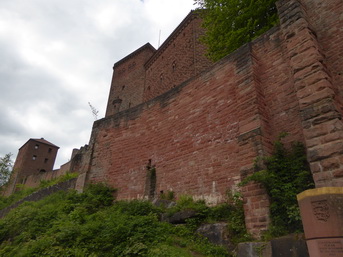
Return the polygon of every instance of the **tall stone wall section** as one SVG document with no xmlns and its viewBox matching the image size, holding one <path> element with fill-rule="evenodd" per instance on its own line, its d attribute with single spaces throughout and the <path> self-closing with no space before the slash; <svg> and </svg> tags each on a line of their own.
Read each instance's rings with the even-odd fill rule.
<svg viewBox="0 0 343 257">
<path fill-rule="evenodd" d="M 85 176 L 85 184 L 94 181 L 105 181 L 118 189 L 118 199 L 146 198 L 147 187 L 151 187 L 147 166 L 156 168 L 155 197 L 162 191 L 173 190 L 176 195 L 189 194 L 213 204 L 224 201 L 227 191 L 235 190 L 238 182 L 248 175 L 254 172 L 254 158 L 271 154 L 272 143 L 281 132 L 289 132 L 286 144 L 292 141 L 300 141 L 306 144 L 308 157 L 317 187 L 326 186 L 343 186 L 342 176 L 343 146 L 342 106 L 341 102 L 342 86 L 343 48 L 341 43 L 343 38 L 343 6 L 340 0 L 325 1 L 307 0 L 282 0 L 277 3 L 280 19 L 280 24 L 252 42 L 242 47 L 217 63 L 210 69 L 148 101 L 137 106 L 107 117 L 94 123 L 89 148 L 84 153 L 84 158 L 79 166 Z M 269 200 L 264 190 L 260 185 L 251 183 L 241 189 L 244 197 L 244 205 L 247 229 L 257 237 L 269 224 Z"/>
<path fill-rule="evenodd" d="M 202 72 L 213 64 L 205 55 L 205 46 L 200 41 L 200 37 L 204 34 L 204 30 L 201 26 L 202 19 L 200 19 L 198 15 L 193 12 L 191 12 L 162 45 L 150 60 L 145 65 L 146 73 L 144 95 L 144 102 L 152 99 L 177 86 L 181 83 Z"/>
<path fill-rule="evenodd" d="M 328 186 L 343 186 L 343 152 L 342 93 L 343 86 L 340 71 L 343 66 L 343 48 L 342 44 L 343 34 L 343 17 L 342 13 L 343 7 L 343 2 L 338 0 L 328 1 L 299 1 L 294 0 L 279 2 L 281 25 L 285 40 L 287 53 L 289 57 L 295 87 L 300 108 L 300 115 L 308 153 L 308 157 L 315 182 L 317 187 Z"/>
</svg>

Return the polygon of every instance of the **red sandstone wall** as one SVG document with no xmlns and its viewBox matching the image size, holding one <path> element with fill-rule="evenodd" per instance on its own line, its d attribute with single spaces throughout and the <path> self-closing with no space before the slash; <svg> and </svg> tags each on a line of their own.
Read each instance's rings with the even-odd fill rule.
<svg viewBox="0 0 343 257">
<path fill-rule="evenodd" d="M 327 89 L 330 94 L 330 98 L 324 97 L 328 94 L 323 90 L 320 97 L 313 98 L 318 102 L 316 109 L 320 108 L 323 115 L 310 123 L 313 125 L 308 129 L 309 152 L 309 158 L 311 162 L 311 166 L 317 186 L 343 186 L 343 124 L 342 120 L 343 110 L 343 29 L 343 1 L 339 0 L 323 1 L 304 1 L 303 7 L 306 11 L 311 28 L 316 32 L 315 35 L 318 42 L 318 49 L 322 55 L 319 61 L 323 66 L 322 71 L 322 75 L 316 74 L 312 75 L 312 80 L 317 83 L 319 89 Z M 325 87 L 321 82 L 326 81 L 328 85 Z"/>
<path fill-rule="evenodd" d="M 264 115 L 264 120 L 267 132 L 265 136 L 269 137 L 269 142 L 274 142 L 281 132 L 288 132 L 289 136 L 285 138 L 285 142 L 299 141 L 304 142 L 302 131 L 301 120 L 299 113 L 299 105 L 297 99 L 293 80 L 291 79 L 292 75 L 292 71 L 290 67 L 288 56 L 285 52 L 285 47 L 279 27 L 275 27 L 264 35 L 253 41 L 253 53 L 256 59 L 256 79 L 260 85 L 260 95 L 264 96 L 260 104 L 261 111 Z M 272 145 L 270 144 L 267 148 L 271 151 Z"/>
<path fill-rule="evenodd" d="M 289 57 L 289 61 L 300 109 L 300 114 L 305 141 L 307 148 L 307 154 L 311 167 L 316 187 L 331 186 L 343 186 L 343 134 L 341 88 L 341 78 L 337 73 L 337 69 L 340 69 L 342 62 L 342 40 L 342 1 L 327 1 L 291 0 L 278 2 L 278 7 L 280 14 L 280 22 L 285 41 L 285 49 Z"/>
<path fill-rule="evenodd" d="M 178 195 L 187 193 L 214 203 L 224 199 L 226 191 L 231 189 L 241 178 L 242 173 L 252 171 L 254 157 L 268 153 L 271 149 L 271 142 L 283 131 L 292 133 L 290 140 L 302 140 L 296 97 L 292 82 L 289 77 L 290 71 L 283 48 L 279 30 L 276 28 L 251 44 L 243 47 L 223 60 L 208 72 L 201 75 L 186 84 L 180 86 L 140 106 L 96 122 L 93 129 L 92 142 L 95 142 L 91 170 L 89 174 L 89 180 L 106 181 L 119 189 L 119 198 L 140 198 L 144 195 L 146 176 L 146 166 L 150 158 L 157 169 L 157 191 L 173 190 Z"/>
<path fill-rule="evenodd" d="M 330 76 L 333 82 L 334 87 L 336 91 L 336 100 L 342 103 L 343 89 L 343 39 L 343 35 L 342 31 L 343 25 L 343 18 L 342 14 L 343 6 L 343 1 L 339 0 L 321 1 L 315 0 L 313 1 L 304 1 L 304 7 L 311 22 L 311 26 L 315 29 L 318 40 L 322 50 L 324 52 L 326 59 L 325 64 L 328 68 Z"/>
<path fill-rule="evenodd" d="M 93 164 L 89 179 L 106 181 L 115 187 L 119 188 L 119 198 L 142 198 L 144 193 L 146 172 L 145 168 L 150 158 L 156 167 L 157 173 L 157 191 L 164 190 L 172 190 L 178 194 L 191 194 L 197 196 L 205 196 L 216 200 L 220 199 L 227 188 L 230 188 L 239 177 L 238 165 L 236 157 L 238 128 L 237 119 L 238 111 L 235 107 L 236 103 L 234 82 L 230 82 L 226 76 L 217 79 L 210 74 L 206 74 L 184 87 L 179 87 L 165 95 L 129 112 L 100 121 L 95 124 L 95 140 Z M 235 75 L 235 64 L 224 66 L 219 66 L 225 74 Z M 197 103 L 193 100 L 197 98 Z"/>
<path fill-rule="evenodd" d="M 205 55 L 205 46 L 200 43 L 199 39 L 204 30 L 201 26 L 201 19 L 194 13 L 190 13 L 180 25 L 166 41 L 145 66 L 146 68 L 146 79 L 144 95 L 144 101 L 147 101 L 177 86 L 188 79 L 202 72 L 213 64 Z"/>
</svg>

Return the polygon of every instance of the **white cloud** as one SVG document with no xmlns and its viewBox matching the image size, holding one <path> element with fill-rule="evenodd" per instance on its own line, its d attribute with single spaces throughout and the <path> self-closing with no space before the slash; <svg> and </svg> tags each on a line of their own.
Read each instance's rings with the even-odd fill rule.
<svg viewBox="0 0 343 257">
<path fill-rule="evenodd" d="M 30 138 L 44 138 L 60 147 L 56 165 L 58 166 L 68 161 L 72 150 L 88 143 L 93 121 L 92 113 L 88 105 L 88 101 L 98 110 L 100 118 L 104 116 L 111 80 L 113 64 L 130 53 L 148 42 L 157 47 L 160 29 L 161 31 L 161 44 L 193 8 L 193 0 L 104 0 L 100 1 L 92 0 L 0 0 L 0 117 L 0 157 L 11 151 L 15 156 L 19 148 Z"/>
</svg>

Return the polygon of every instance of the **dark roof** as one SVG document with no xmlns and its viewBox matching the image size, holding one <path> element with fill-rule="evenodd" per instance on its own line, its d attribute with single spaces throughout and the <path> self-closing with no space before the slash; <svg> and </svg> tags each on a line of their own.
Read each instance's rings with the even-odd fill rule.
<svg viewBox="0 0 343 257">
<path fill-rule="evenodd" d="M 59 148 L 59 147 L 44 139 L 45 138 L 34 139 L 32 138 L 28 140 L 23 146 L 18 149 L 20 149 L 30 141 L 34 141 L 48 145 L 53 146 L 51 147 Z"/>
<path fill-rule="evenodd" d="M 146 44 L 136 50 L 130 54 L 125 57 L 114 64 L 113 69 L 117 66 L 129 59 L 138 54 L 142 51 L 146 49 L 150 49 L 152 52 L 156 52 L 156 50 L 150 43 L 146 43 Z"/>
</svg>

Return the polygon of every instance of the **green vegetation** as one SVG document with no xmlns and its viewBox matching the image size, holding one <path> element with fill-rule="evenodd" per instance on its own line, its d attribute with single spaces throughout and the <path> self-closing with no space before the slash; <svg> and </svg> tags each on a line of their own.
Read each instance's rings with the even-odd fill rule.
<svg viewBox="0 0 343 257">
<path fill-rule="evenodd" d="M 160 194 L 160 199 L 167 200 L 174 200 L 175 198 L 174 192 L 173 191 L 169 191 L 169 189 L 166 193 L 164 192 Z"/>
<path fill-rule="evenodd" d="M 41 189 L 69 180 L 73 178 L 75 178 L 79 175 L 76 173 L 67 173 L 67 174 L 51 180 L 44 180 L 40 181 L 40 185 L 39 186 L 34 188 L 24 187 L 25 186 L 20 184 L 16 186 L 20 189 L 8 197 L 0 196 L 0 209 L 2 209 L 11 205 L 18 201 L 35 192 Z"/>
<path fill-rule="evenodd" d="M 194 0 L 195 3 L 199 5 L 199 9 L 207 9 L 204 13 L 204 21 L 203 25 L 206 30 L 206 34 L 203 38 L 203 42 L 207 45 L 209 58 L 216 61 L 227 55 L 246 43 L 251 41 L 268 30 L 275 25 L 278 21 L 277 11 L 275 5 L 276 0 Z"/>
<path fill-rule="evenodd" d="M 41 189 L 47 187 L 52 186 L 59 183 L 67 181 L 74 178 L 77 178 L 79 174 L 75 172 L 67 172 L 66 174 L 50 180 L 41 180 L 40 183 L 39 187 L 36 189 Z"/>
<path fill-rule="evenodd" d="M 0 221 L 0 256 L 114 256 L 164 256 L 230 256 L 225 249 L 211 244 L 203 238 L 196 235 L 189 224 L 174 226 L 168 223 L 157 221 L 163 209 L 155 207 L 149 201 L 113 201 L 114 190 L 100 184 L 88 186 L 84 193 L 79 194 L 74 191 L 55 193 L 38 202 L 26 202 L 10 212 L 7 216 Z M 187 208 L 191 205 L 210 209 L 202 203 L 195 203 L 189 199 L 183 207 Z M 216 213 L 217 217 L 221 217 L 223 211 L 218 209 L 211 213 Z"/>
<path fill-rule="evenodd" d="M 252 236 L 247 233 L 245 226 L 243 203 L 241 196 L 238 193 L 234 195 L 228 194 L 227 200 L 226 202 L 213 207 L 208 207 L 203 200 L 194 201 L 191 196 L 185 195 L 181 195 L 179 199 L 176 201 L 176 205 L 166 210 L 167 215 L 172 215 L 178 212 L 185 210 L 194 210 L 197 214 L 193 217 L 186 220 L 186 225 L 191 231 L 195 231 L 201 224 L 206 223 L 212 223 L 220 221 L 228 222 L 228 229 L 230 240 L 233 244 L 237 244 L 241 242 L 252 240 Z"/>
<path fill-rule="evenodd" d="M 3 157 L 0 157 L 0 187 L 7 183 L 9 181 L 12 170 L 13 162 L 11 159 L 12 154 L 10 152 Z"/>
<path fill-rule="evenodd" d="M 270 210 L 272 223 L 270 228 L 265 237 L 275 237 L 298 232 L 302 232 L 302 226 L 299 207 L 297 202 L 296 195 L 303 191 L 314 187 L 314 184 L 310 169 L 306 158 L 304 146 L 299 142 L 292 144 L 291 149 L 286 149 L 281 140 L 287 134 L 283 134 L 274 144 L 274 151 L 271 156 L 256 161 L 256 168 L 261 170 L 246 178 L 240 185 L 244 185 L 251 181 L 254 181 L 262 183 L 266 189 L 271 201 Z M 265 166 L 265 169 L 261 169 L 258 164 L 262 162 Z"/>
</svg>

